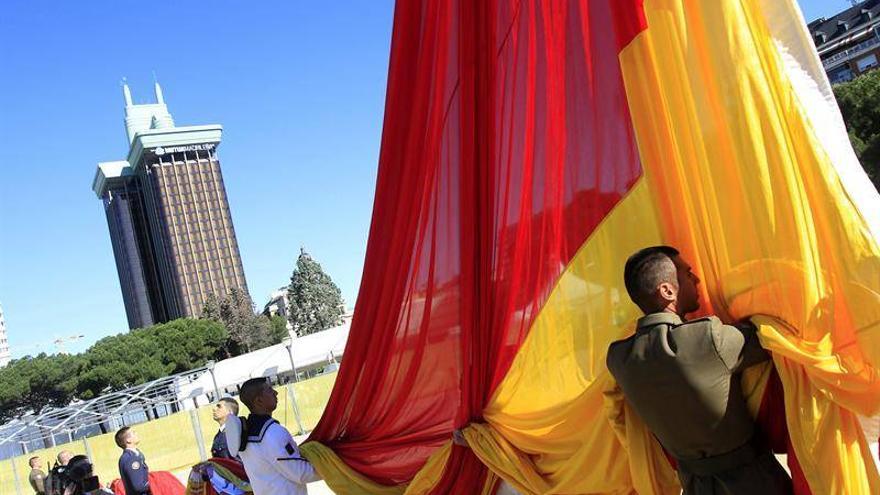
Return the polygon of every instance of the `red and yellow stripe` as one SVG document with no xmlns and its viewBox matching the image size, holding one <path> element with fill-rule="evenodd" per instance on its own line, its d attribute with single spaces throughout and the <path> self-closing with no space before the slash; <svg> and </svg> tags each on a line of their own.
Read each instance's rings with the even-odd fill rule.
<svg viewBox="0 0 880 495">
<path fill-rule="evenodd" d="M 794 0 L 632 0 L 581 2 L 563 14 L 544 1 L 519 1 L 506 43 L 524 45 L 514 53 L 528 52 L 537 37 L 546 37 L 546 60 L 564 71 L 572 57 L 585 57 L 588 75 L 603 74 L 602 94 L 623 96 L 623 106 L 604 106 L 605 113 L 594 115 L 631 132 L 607 134 L 588 144 L 594 148 L 610 145 L 638 149 L 635 162 L 623 154 L 582 155 L 600 171 L 631 171 L 626 188 L 610 202 L 586 201 L 582 209 L 603 205 L 602 215 L 586 229 L 550 228 L 544 234 L 565 238 L 538 242 L 574 243 L 574 248 L 554 251 L 562 268 L 544 273 L 551 283 L 534 283 L 530 306 L 539 309 L 506 316 L 527 329 L 508 345 L 509 360 L 494 368 L 492 393 L 481 414 L 485 421 L 464 430 L 476 456 L 490 471 L 484 492 L 500 477 L 525 494 L 574 493 L 679 493 L 676 476 L 656 441 L 615 392 L 604 364 L 608 344 L 631 333 L 638 313 L 625 294 L 621 273 L 626 256 L 644 246 L 663 243 L 678 246 L 701 274 L 706 311 L 731 319 L 756 315 L 763 345 L 771 351 L 784 390 L 786 423 L 794 452 L 812 493 L 880 493 L 880 477 L 856 417 L 880 414 L 880 218 L 880 198 L 853 169 L 854 160 L 840 146 L 842 126 L 832 102 L 826 114 L 820 104 L 827 82 L 819 70 Z M 448 444 L 437 450 L 411 482 L 388 487 L 350 469 L 333 451 L 315 442 L 302 449 L 339 493 L 430 493 L 444 474 L 452 452 Z M 758 415 L 770 373 L 769 365 L 750 370 L 744 383 L 752 412 Z M 501 51 L 489 67 L 516 81 L 518 66 Z M 545 157 L 508 156 L 508 160 L 545 160 L 548 168 L 560 163 L 559 178 L 573 172 L 547 148 Z M 567 151 L 580 136 L 550 128 Z M 491 129 L 503 136 L 522 129 L 505 126 L 504 115 Z M 598 195 L 602 187 L 585 183 L 579 191 Z M 559 98 L 558 87 L 548 87 L 546 98 Z M 493 194 L 511 190 L 502 179 Z M 580 38 L 570 36 L 573 25 L 579 25 Z M 529 262 L 499 249 L 520 264 Z M 613 68 L 590 65 L 610 60 Z M 575 11 L 580 24 L 570 22 Z"/>
</svg>

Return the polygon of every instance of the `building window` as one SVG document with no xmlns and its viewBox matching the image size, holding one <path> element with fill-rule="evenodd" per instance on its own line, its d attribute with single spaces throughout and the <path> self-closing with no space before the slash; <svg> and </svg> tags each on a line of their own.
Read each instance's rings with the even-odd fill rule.
<svg viewBox="0 0 880 495">
<path fill-rule="evenodd" d="M 832 84 L 842 83 L 844 82 L 851 81 L 854 77 L 852 70 L 847 66 L 846 66 L 829 73 L 829 79 Z"/>
<path fill-rule="evenodd" d="M 858 60 L 857 64 L 859 72 L 864 72 L 868 70 L 877 66 L 878 64 L 877 56 L 872 53 Z"/>
</svg>

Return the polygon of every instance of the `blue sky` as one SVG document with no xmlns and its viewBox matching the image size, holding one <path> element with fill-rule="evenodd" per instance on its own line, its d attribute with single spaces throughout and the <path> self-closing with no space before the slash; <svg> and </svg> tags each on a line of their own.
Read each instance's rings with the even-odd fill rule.
<svg viewBox="0 0 880 495">
<path fill-rule="evenodd" d="M 819 17 L 829 17 L 851 6 L 850 0 L 798 0 L 804 14 L 805 19 L 809 22 Z"/>
<path fill-rule="evenodd" d="M 261 306 L 271 291 L 287 283 L 300 247 L 305 246 L 339 285 L 349 306 L 354 305 L 361 273 L 372 205 L 381 128 L 393 6 L 392 0 L 219 2 L 123 1 L 53 2 L 6 0 L 0 16 L 0 293 L 14 356 L 57 351 L 51 342 L 60 336 L 85 335 L 65 349 L 78 352 L 104 336 L 128 330 L 103 210 L 90 188 L 96 162 L 123 159 L 127 153 L 120 79 L 127 76 L 136 102 L 152 101 L 153 71 L 163 87 L 166 101 L 178 125 L 223 124 L 224 138 L 220 153 L 231 209 L 252 297 Z M 850 4 L 843 0 L 800 0 L 807 19 L 832 14 Z"/>
</svg>

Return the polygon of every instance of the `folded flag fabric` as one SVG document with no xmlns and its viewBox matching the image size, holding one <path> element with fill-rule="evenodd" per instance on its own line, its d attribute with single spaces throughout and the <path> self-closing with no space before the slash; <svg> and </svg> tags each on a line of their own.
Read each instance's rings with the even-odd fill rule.
<svg viewBox="0 0 880 495">
<path fill-rule="evenodd" d="M 186 487 L 171 473 L 166 471 L 149 472 L 149 482 L 152 495 L 184 495 L 187 491 Z M 126 495 L 125 487 L 121 479 L 117 478 L 112 481 L 109 486 L 111 491 L 116 495 Z"/>
<path fill-rule="evenodd" d="M 186 490 L 186 495 L 241 495 L 253 492 L 242 463 L 236 459 L 220 458 L 212 458 L 193 467 L 188 478 Z"/>
</svg>

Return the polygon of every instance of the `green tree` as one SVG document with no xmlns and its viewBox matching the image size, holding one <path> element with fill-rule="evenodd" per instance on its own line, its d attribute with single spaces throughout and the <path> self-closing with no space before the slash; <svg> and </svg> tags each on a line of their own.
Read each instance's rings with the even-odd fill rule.
<svg viewBox="0 0 880 495">
<path fill-rule="evenodd" d="M 228 337 L 228 333 L 221 323 L 208 320 L 186 319 L 178 319 L 170 322 L 152 327 L 153 335 L 146 337 L 163 349 L 162 361 L 165 366 L 171 369 L 171 373 L 178 373 L 203 366 L 207 361 L 221 359 L 223 355 L 221 350 Z"/>
<path fill-rule="evenodd" d="M 344 304 L 340 290 L 322 269 L 319 263 L 312 258 L 302 248 L 288 288 L 289 309 L 288 318 L 297 335 L 302 336 L 330 328 L 341 324 L 344 311 Z"/>
<path fill-rule="evenodd" d="M 849 82 L 834 86 L 834 92 L 843 116 L 853 148 L 874 185 L 880 190 L 880 71 L 872 71 Z"/>
<path fill-rule="evenodd" d="M 269 318 L 271 326 L 271 344 L 277 344 L 282 342 L 284 338 L 288 337 L 289 333 L 287 327 L 287 320 L 284 316 L 276 315 Z"/>
<path fill-rule="evenodd" d="M 117 391 L 176 373 L 203 366 L 208 360 L 217 359 L 222 356 L 222 349 L 228 335 L 222 324 L 209 320 L 179 319 L 173 321 L 105 338 L 98 341 L 83 354 L 84 364 L 78 381 L 77 394 L 80 399 L 89 399 L 110 391 Z"/>
<path fill-rule="evenodd" d="M 0 371 L 0 420 L 6 420 L 32 412 L 37 414 L 47 407 L 64 407 L 76 398 L 87 400 L 108 392 L 120 390 L 173 374 L 203 366 L 209 360 L 220 358 L 229 334 L 221 323 L 207 320 L 180 319 L 101 339 L 79 356 L 66 354 L 29 356 L 14 360 Z"/>
<path fill-rule="evenodd" d="M 227 356 L 232 356 L 253 351 L 270 345 L 272 340 L 271 324 L 268 318 L 262 315 L 255 314 L 253 302 L 245 291 L 234 287 L 226 295 L 219 297 L 212 294 L 206 300 L 203 307 L 201 318 L 222 323 L 228 332 L 228 339 L 224 346 Z"/>
<path fill-rule="evenodd" d="M 42 353 L 34 357 L 28 356 L 12 361 L 0 371 L 0 420 L 7 420 L 30 412 L 39 413 L 46 407 L 64 407 L 73 400 L 77 386 L 79 373 L 83 363 L 80 356 L 63 354 L 51 355 Z"/>
</svg>

